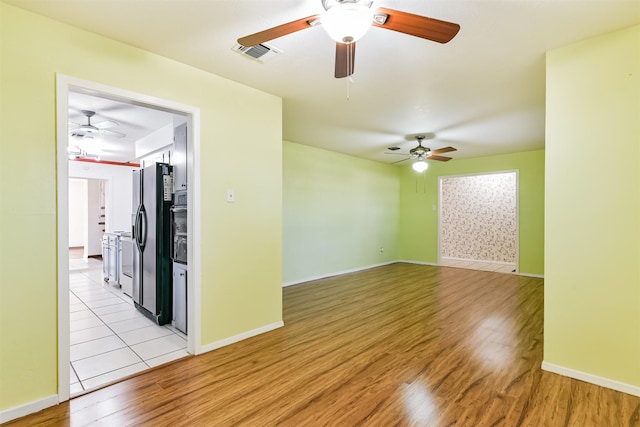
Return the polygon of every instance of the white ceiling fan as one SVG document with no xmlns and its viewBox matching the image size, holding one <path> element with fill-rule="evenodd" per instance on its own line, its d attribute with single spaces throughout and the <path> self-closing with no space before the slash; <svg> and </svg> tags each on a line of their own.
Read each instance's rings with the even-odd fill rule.
<svg viewBox="0 0 640 427">
<path fill-rule="evenodd" d="M 98 161 L 100 160 L 100 156 L 97 154 L 87 152 L 86 150 L 77 146 L 69 146 L 67 150 L 69 159 L 72 160 L 82 159 L 86 159 Z"/>
<path fill-rule="evenodd" d="M 69 125 L 69 132 L 70 136 L 78 138 L 87 138 L 91 139 L 98 135 L 106 136 L 107 137 L 122 138 L 126 136 L 125 134 L 111 129 L 120 125 L 118 122 L 111 120 L 107 120 L 92 124 L 90 119 L 96 114 L 94 111 L 86 110 L 81 110 L 83 115 L 85 115 L 87 119 L 87 123 L 81 124 L 70 122 Z"/>
</svg>

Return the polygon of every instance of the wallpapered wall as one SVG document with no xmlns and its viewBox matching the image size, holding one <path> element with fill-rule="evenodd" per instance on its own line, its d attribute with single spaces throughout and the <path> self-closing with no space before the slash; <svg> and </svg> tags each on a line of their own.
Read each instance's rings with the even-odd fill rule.
<svg viewBox="0 0 640 427">
<path fill-rule="evenodd" d="M 441 181 L 441 238 L 441 257 L 515 263 L 517 259 L 517 181 L 515 172 L 451 177 L 443 177 Z"/>
</svg>

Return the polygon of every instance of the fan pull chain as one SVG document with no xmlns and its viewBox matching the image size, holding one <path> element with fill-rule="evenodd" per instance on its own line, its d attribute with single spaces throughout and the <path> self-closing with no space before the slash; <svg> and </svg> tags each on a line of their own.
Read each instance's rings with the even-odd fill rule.
<svg viewBox="0 0 640 427">
<path fill-rule="evenodd" d="M 350 94 L 351 66 L 351 52 L 352 46 L 351 44 L 347 44 L 347 75 L 348 73 L 347 80 L 347 101 L 351 100 L 350 99 Z"/>
<path fill-rule="evenodd" d="M 426 171 L 422 173 L 423 177 L 423 193 L 427 194 L 426 193 Z"/>
<path fill-rule="evenodd" d="M 347 70 L 349 74 L 347 77 L 347 93 L 346 98 L 348 102 L 350 99 L 350 84 L 353 83 L 353 79 L 351 76 L 351 72 L 353 68 L 353 61 L 352 63 L 353 55 L 352 56 L 353 48 L 353 44 L 348 42 L 347 47 Z"/>
<path fill-rule="evenodd" d="M 423 171 L 420 175 L 422 175 L 422 179 L 423 193 L 426 194 L 426 173 L 424 172 Z M 419 188 L 420 178 L 418 174 L 417 176 L 416 174 L 415 181 L 415 191 L 417 195 L 419 192 Z"/>
</svg>

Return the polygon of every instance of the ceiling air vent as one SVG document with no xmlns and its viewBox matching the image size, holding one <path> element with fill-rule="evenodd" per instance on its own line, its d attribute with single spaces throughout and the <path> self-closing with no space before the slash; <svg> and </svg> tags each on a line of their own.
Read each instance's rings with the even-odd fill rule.
<svg viewBox="0 0 640 427">
<path fill-rule="evenodd" d="M 277 55 L 283 52 L 282 51 L 272 46 L 265 44 L 259 44 L 255 46 L 245 46 L 237 44 L 231 49 L 238 53 L 247 56 L 251 59 L 257 60 L 260 62 L 264 62 Z"/>
</svg>

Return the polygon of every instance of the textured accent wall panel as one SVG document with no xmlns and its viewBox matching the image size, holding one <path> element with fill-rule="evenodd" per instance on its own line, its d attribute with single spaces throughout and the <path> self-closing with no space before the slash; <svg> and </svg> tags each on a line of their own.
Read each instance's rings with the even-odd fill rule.
<svg viewBox="0 0 640 427">
<path fill-rule="evenodd" d="M 517 183 L 515 172 L 451 177 L 443 177 L 441 181 L 441 233 L 440 240 L 442 257 L 501 262 L 516 262 L 517 250 Z"/>
</svg>

